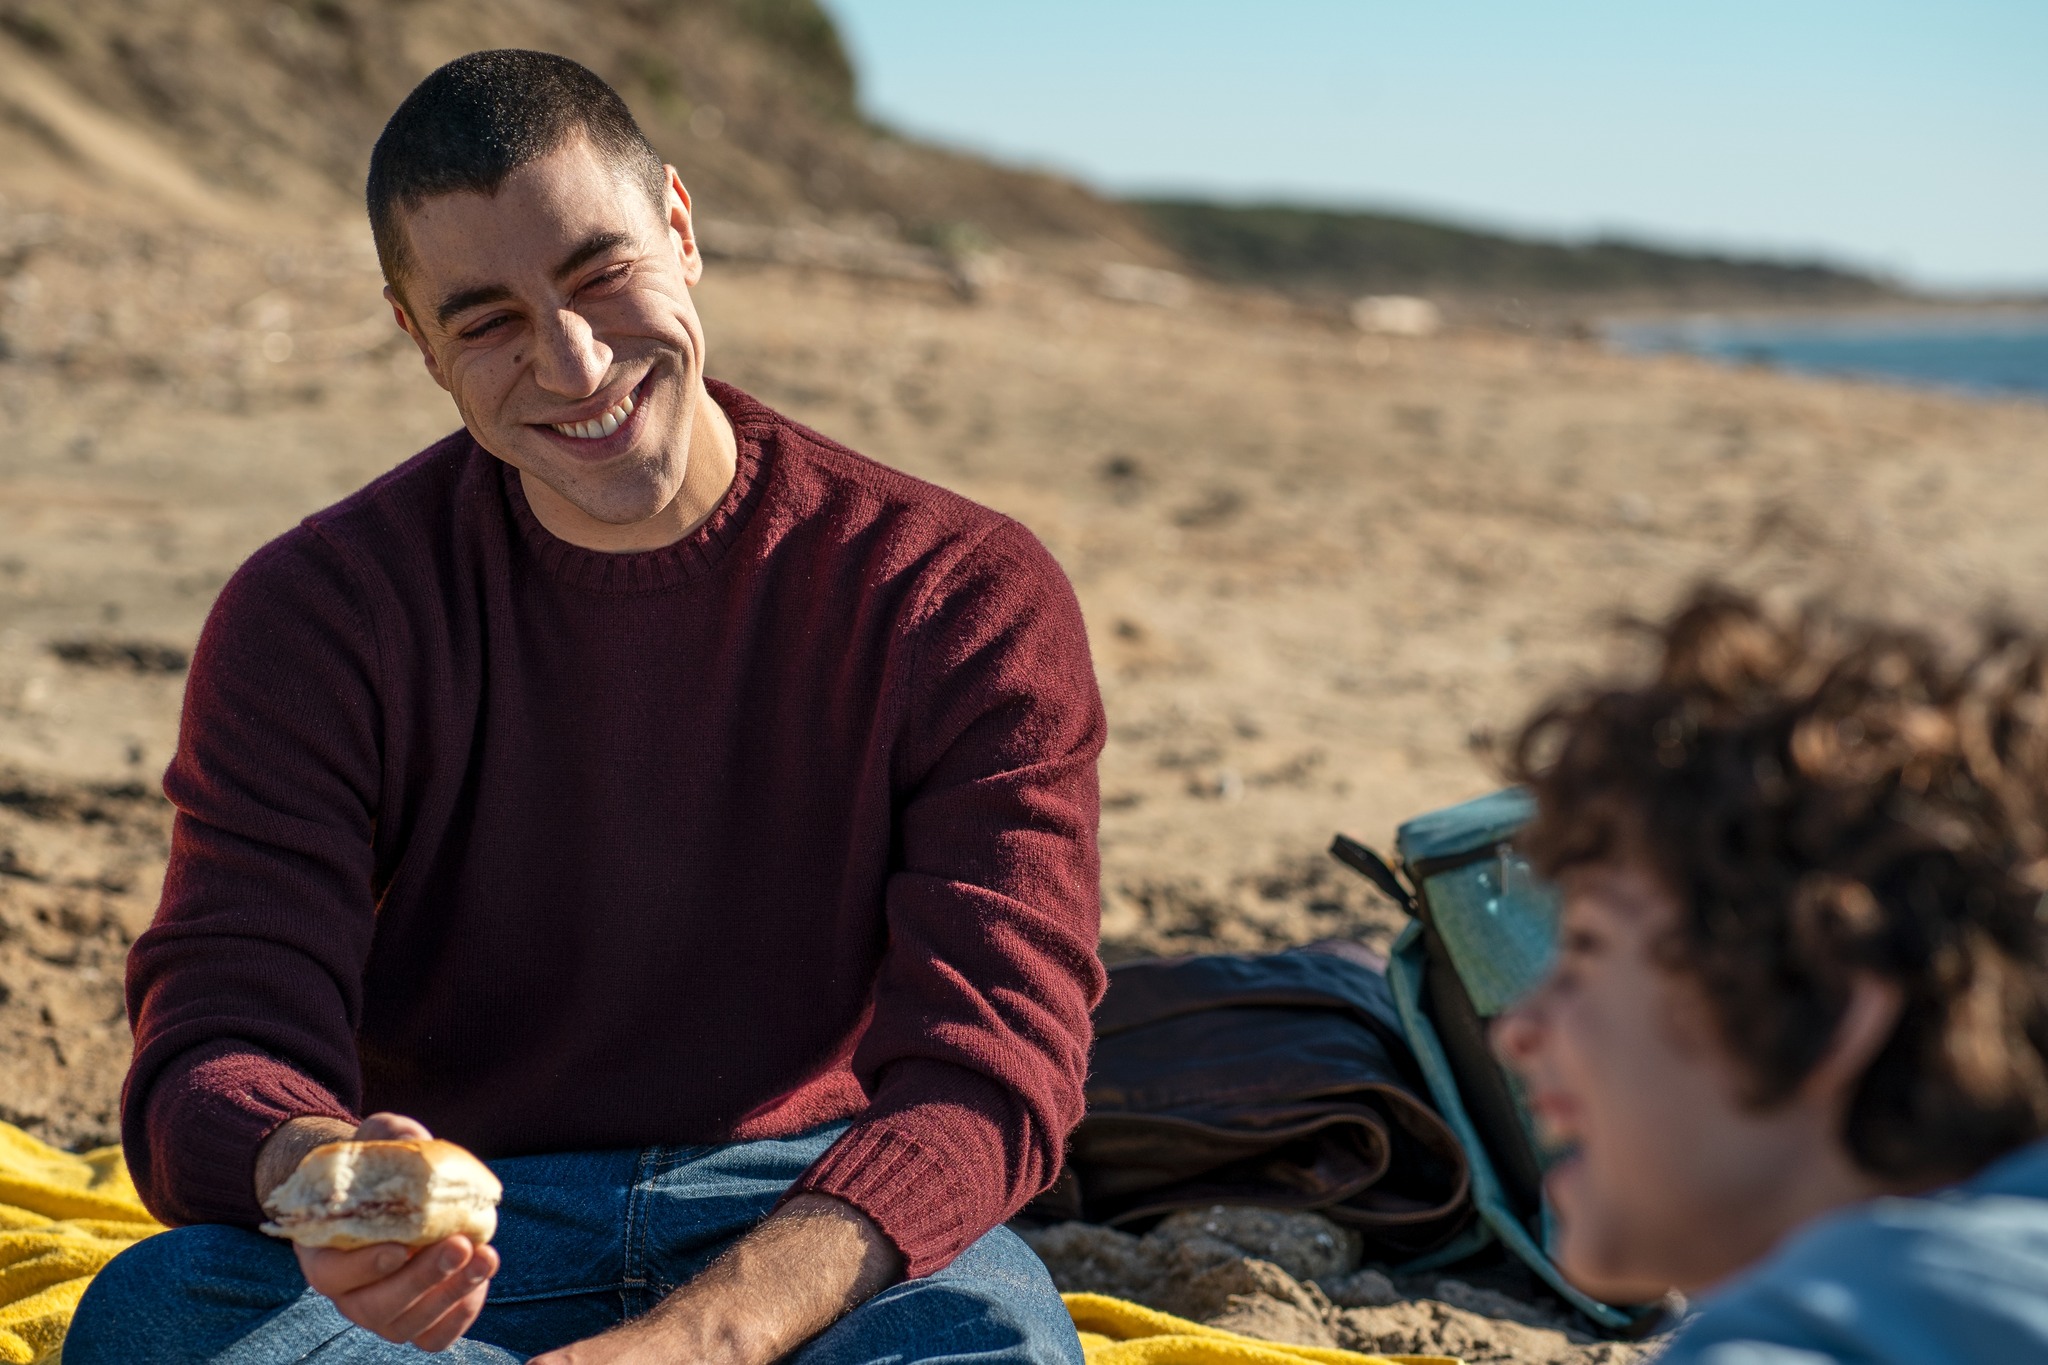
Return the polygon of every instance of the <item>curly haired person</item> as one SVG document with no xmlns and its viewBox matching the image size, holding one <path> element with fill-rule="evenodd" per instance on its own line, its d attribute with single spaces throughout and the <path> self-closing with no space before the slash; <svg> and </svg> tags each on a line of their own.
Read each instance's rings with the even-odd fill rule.
<svg viewBox="0 0 2048 1365">
<path fill-rule="evenodd" d="M 1558 959 L 1543 985 L 1497 1024 L 1496 1045 L 1524 1079 L 1540 1123 L 1563 1154 L 1547 1175 L 1561 1265 L 1588 1290 L 1624 1301 L 1679 1287 L 1700 1304 L 1662 1354 L 1663 1365 L 2048 1361 L 2048 828 L 2048 643 L 2015 629 L 1983 630 L 1967 650 L 1945 651 L 1926 635 L 1821 613 L 1777 614 L 1726 590 L 1703 590 L 1658 632 L 1662 658 L 1648 681 L 1586 689 L 1543 709 L 1517 739 L 1512 767 L 1539 800 L 1525 849 L 1564 894 Z"/>
</svg>

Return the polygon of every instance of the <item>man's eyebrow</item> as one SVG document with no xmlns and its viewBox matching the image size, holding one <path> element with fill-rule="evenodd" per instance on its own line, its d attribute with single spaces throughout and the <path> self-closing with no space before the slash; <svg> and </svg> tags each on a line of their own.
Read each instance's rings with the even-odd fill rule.
<svg viewBox="0 0 2048 1365">
<path fill-rule="evenodd" d="M 612 230 L 597 233 L 588 238 L 574 250 L 556 267 L 553 277 L 559 281 L 599 255 L 632 244 L 633 239 L 628 233 Z"/>
<path fill-rule="evenodd" d="M 445 328 L 456 316 L 469 309 L 483 304 L 501 301 L 510 297 L 510 290 L 500 283 L 475 287 L 447 295 L 439 304 L 436 311 L 437 322 Z"/>
</svg>

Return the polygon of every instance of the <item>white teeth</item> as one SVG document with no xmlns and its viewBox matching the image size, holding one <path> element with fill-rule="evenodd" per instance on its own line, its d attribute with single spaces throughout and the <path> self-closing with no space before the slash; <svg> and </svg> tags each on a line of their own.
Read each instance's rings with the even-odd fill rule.
<svg viewBox="0 0 2048 1365">
<path fill-rule="evenodd" d="M 618 403 L 597 418 L 577 423 L 551 424 L 556 431 L 575 439 L 594 440 L 613 434 L 633 412 L 636 406 L 634 395 L 630 391 Z"/>
</svg>

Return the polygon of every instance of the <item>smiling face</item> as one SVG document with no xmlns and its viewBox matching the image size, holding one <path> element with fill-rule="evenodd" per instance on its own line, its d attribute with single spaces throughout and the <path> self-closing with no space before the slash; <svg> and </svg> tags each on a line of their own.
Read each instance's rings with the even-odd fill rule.
<svg viewBox="0 0 2048 1365">
<path fill-rule="evenodd" d="M 521 471 L 529 501 L 547 529 L 574 543 L 611 551 L 673 543 L 708 515 L 732 480 L 732 432 L 702 386 L 705 338 L 689 292 L 702 273 L 686 193 L 671 167 L 663 209 L 579 137 L 510 173 L 494 195 L 460 192 L 432 197 L 403 216 L 408 261 L 396 290 L 386 289 L 395 311 L 479 445 Z"/>
<path fill-rule="evenodd" d="M 1558 958 L 1547 980 L 1496 1024 L 1495 1046 L 1523 1079 L 1544 1138 L 1570 1151 L 1546 1176 L 1545 1191 L 1558 1222 L 1557 1259 L 1572 1281 L 1610 1302 L 1646 1301 L 1673 1287 L 1691 1292 L 1713 1285 L 1764 1255 L 1786 1232 L 1813 1215 L 1875 1192 L 1847 1157 L 1839 1138 L 1847 1094 L 1865 1057 L 1817 1067 L 1815 1079 L 1785 1103 L 1760 1110 L 1744 1102 L 1746 1075 L 1720 1038 L 1706 996 L 1694 977 L 1659 965 L 1656 946 L 1678 924 L 1679 902 L 1640 864 L 1606 861 L 1567 868 L 1558 878 L 1563 897 Z"/>
</svg>

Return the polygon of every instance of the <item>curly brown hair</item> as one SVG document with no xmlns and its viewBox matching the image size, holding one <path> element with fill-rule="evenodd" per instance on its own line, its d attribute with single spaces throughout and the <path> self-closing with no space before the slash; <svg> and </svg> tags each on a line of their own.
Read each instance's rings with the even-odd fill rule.
<svg viewBox="0 0 2048 1365">
<path fill-rule="evenodd" d="M 1527 723 L 1511 747 L 1510 774 L 1534 790 L 1539 812 L 1521 842 L 1539 873 L 1553 878 L 1572 865 L 1617 858 L 1644 863 L 1677 895 L 1682 918 L 1662 947 L 1663 964 L 1700 981 L 1726 1042 L 1753 1082 L 1749 1101 L 1764 1108 L 1789 1096 L 1821 1058 L 1844 1012 L 1853 975 L 1870 971 L 1898 983 L 1905 1003 L 1894 1033 L 1858 1084 L 1847 1113 L 1845 1145 L 1865 1171 L 1907 1183 L 1960 1178 L 2048 1131 L 2048 654 L 2044 640 L 2012 627 L 1983 627 L 1964 651 L 1945 651 L 1923 632 L 1848 619 L 1819 609 L 1777 613 L 1730 589 L 1705 587 L 1651 634 L 1662 658 L 1647 684 L 1588 688 L 1551 702 Z"/>
</svg>

